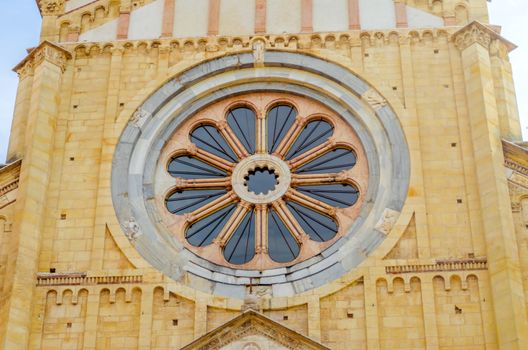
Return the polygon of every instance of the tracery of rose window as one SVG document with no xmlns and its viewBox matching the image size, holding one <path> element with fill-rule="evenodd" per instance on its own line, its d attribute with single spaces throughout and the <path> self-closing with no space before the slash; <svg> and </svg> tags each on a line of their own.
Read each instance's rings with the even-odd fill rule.
<svg viewBox="0 0 528 350">
<path fill-rule="evenodd" d="M 214 263 L 242 269 L 263 269 L 292 265 L 316 255 L 333 244 L 348 231 L 358 213 L 367 187 L 367 164 L 363 149 L 355 133 L 345 121 L 324 106 L 309 99 L 275 93 L 255 93 L 225 100 L 198 113 L 180 127 L 162 152 L 162 159 L 172 180 L 166 181 L 167 189 L 165 197 L 158 200 L 164 208 L 163 219 L 172 231 L 192 252 Z"/>
</svg>

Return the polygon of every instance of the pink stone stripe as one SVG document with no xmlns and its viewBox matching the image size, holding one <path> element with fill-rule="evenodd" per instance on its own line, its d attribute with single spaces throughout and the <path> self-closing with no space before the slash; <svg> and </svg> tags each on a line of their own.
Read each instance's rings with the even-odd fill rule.
<svg viewBox="0 0 528 350">
<path fill-rule="evenodd" d="M 453 15 L 447 15 L 445 16 L 444 17 L 444 22 L 445 26 L 455 26 L 457 24 L 456 19 L 457 18 Z"/>
<path fill-rule="evenodd" d="M 259 34 L 260 33 L 264 33 L 266 32 L 267 0 L 256 0 L 255 19 L 255 33 Z"/>
<path fill-rule="evenodd" d="M 209 5 L 208 26 L 208 35 L 218 35 L 219 29 L 220 4 L 220 0 L 209 0 Z"/>
<path fill-rule="evenodd" d="M 118 20 L 117 39 L 126 39 L 128 38 L 128 34 L 130 17 L 130 13 L 128 12 L 121 12 Z"/>
<path fill-rule="evenodd" d="M 406 4 L 402 2 L 395 2 L 396 23 L 397 28 L 404 28 L 408 27 L 408 21 L 407 17 Z"/>
<path fill-rule="evenodd" d="M 77 31 L 72 31 L 74 32 L 69 32 L 67 37 L 67 41 L 70 42 L 77 42 L 79 39 L 80 33 Z"/>
<path fill-rule="evenodd" d="M 359 30 L 360 28 L 360 17 L 359 0 L 348 0 L 349 25 L 349 29 L 352 30 Z"/>
<path fill-rule="evenodd" d="M 312 0 L 302 0 L 301 7 L 302 11 L 301 20 L 301 31 L 305 33 L 308 32 L 313 32 L 313 4 Z"/>
<path fill-rule="evenodd" d="M 162 37 L 170 37 L 173 35 L 175 15 L 175 0 L 165 0 L 164 7 L 163 17 L 162 30 Z"/>
</svg>

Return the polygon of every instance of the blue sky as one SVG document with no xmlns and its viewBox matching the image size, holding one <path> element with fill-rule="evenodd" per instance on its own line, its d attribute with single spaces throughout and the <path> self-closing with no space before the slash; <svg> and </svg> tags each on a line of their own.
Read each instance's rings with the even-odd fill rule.
<svg viewBox="0 0 528 350">
<path fill-rule="evenodd" d="M 0 56 L 0 164 L 5 160 L 12 116 L 15 100 L 18 77 L 11 69 L 27 55 L 26 49 L 38 45 L 38 38 L 41 22 L 40 16 L 35 4 L 35 0 L 0 0 L 0 42 L 2 49 Z M 526 15 L 528 11 L 528 0 L 494 0 L 490 5 L 491 23 L 504 26 L 502 35 L 519 46 L 510 56 L 513 67 L 519 105 L 525 140 L 528 139 L 528 64 L 528 39 L 526 35 Z"/>
</svg>

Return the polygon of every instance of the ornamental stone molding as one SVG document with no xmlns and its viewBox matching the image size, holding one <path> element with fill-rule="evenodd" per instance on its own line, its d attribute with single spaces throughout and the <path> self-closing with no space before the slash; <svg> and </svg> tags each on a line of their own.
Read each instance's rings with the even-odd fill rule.
<svg viewBox="0 0 528 350">
<path fill-rule="evenodd" d="M 42 62 L 47 61 L 57 66 L 64 72 L 68 62 L 72 57 L 71 53 L 67 50 L 59 46 L 48 41 L 44 41 L 37 47 L 31 50 L 28 56 L 12 69 L 19 75 L 20 79 L 22 79 L 34 73 L 34 69 L 39 66 Z"/>
<path fill-rule="evenodd" d="M 223 349 L 229 345 L 239 341 L 246 341 L 247 337 L 258 336 L 263 339 L 281 349 L 298 350 L 327 350 L 329 348 L 299 333 L 272 320 L 258 312 L 249 310 L 221 326 L 190 343 L 180 350 L 218 350 Z M 260 341 L 250 340 L 243 348 L 253 349 L 258 348 Z"/>
<path fill-rule="evenodd" d="M 38 6 L 42 16 L 57 16 L 63 13 L 64 11 L 64 7 L 65 1 L 63 0 L 42 0 L 38 1 Z"/>
<path fill-rule="evenodd" d="M 503 38 L 501 35 L 489 27 L 477 21 L 474 21 L 457 32 L 453 34 L 452 38 L 457 48 L 462 51 L 474 44 L 477 43 L 489 50 L 493 49 L 494 52 L 498 52 L 502 50 L 508 52 L 514 50 L 517 46 Z M 505 47 L 503 49 L 499 49 L 500 45 L 499 42 Z"/>
<path fill-rule="evenodd" d="M 182 271 L 196 282 L 191 287 L 208 293 L 242 299 L 246 296 L 246 288 L 252 278 L 255 285 L 268 286 L 272 297 L 284 297 L 299 294 L 319 287 L 342 276 L 358 266 L 373 253 L 400 219 L 407 220 L 401 214 L 407 196 L 410 174 L 410 158 L 407 142 L 397 116 L 389 103 L 370 85 L 352 72 L 334 63 L 308 55 L 270 50 L 264 52 L 263 67 L 255 67 L 255 57 L 252 52 L 234 54 L 213 59 L 179 74 L 159 88 L 138 108 L 123 131 L 114 154 L 112 173 L 112 198 L 120 228 L 123 232 L 132 218 L 137 223 L 142 234 L 133 241 L 133 246 L 153 267 L 174 280 L 180 280 Z M 339 116 L 344 124 L 353 129 L 364 150 L 368 167 L 368 184 L 363 203 L 358 206 L 355 221 L 343 225 L 343 230 L 337 240 L 323 250 L 314 251 L 315 256 L 261 271 L 253 267 L 236 268 L 228 264 L 219 265 L 213 256 L 191 247 L 182 239 L 186 222 L 176 214 L 174 221 L 165 221 L 170 213 L 161 210 L 164 204 L 163 199 L 173 195 L 166 191 L 170 180 L 173 186 L 189 185 L 189 181 L 174 181 L 166 172 L 164 152 L 171 149 L 192 154 L 200 150 L 185 147 L 188 137 L 172 138 L 183 129 L 186 136 L 193 127 L 193 118 L 202 111 L 232 97 L 241 97 L 263 91 L 301 96 L 323 106 Z M 236 70 L 236 79 L 229 78 L 225 72 Z M 207 124 L 216 126 L 222 133 L 222 123 L 216 125 L 212 119 Z M 171 155 L 167 152 L 167 157 L 180 157 L 179 153 Z M 194 215 L 210 215 L 206 211 Z M 169 144 L 178 145 L 174 148 L 164 146 Z M 227 201 L 224 195 L 218 201 Z M 222 167 L 224 162 L 218 161 L 218 166 Z M 292 176 L 292 182 L 300 180 Z M 201 156 L 208 156 L 202 151 Z"/>
<path fill-rule="evenodd" d="M 362 95 L 362 97 L 367 103 L 371 105 L 373 109 L 378 110 L 386 106 L 387 102 L 378 92 L 373 89 L 370 89 Z"/>
</svg>

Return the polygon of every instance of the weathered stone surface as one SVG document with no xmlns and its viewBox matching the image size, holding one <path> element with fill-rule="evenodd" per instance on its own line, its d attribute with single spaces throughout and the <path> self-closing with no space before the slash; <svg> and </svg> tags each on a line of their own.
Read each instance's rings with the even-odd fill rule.
<svg viewBox="0 0 528 350">
<path fill-rule="evenodd" d="M 359 30 L 363 0 L 335 1 L 351 12 L 331 23 L 310 12 L 312 1 L 291 1 L 291 20 L 286 27 L 307 32 L 294 34 L 279 33 L 256 37 L 215 35 L 236 25 L 213 15 L 227 4 L 215 0 L 202 4 L 212 16 L 192 26 L 211 37 L 178 39 L 166 36 L 150 40 L 77 43 L 79 37 L 97 27 L 102 35 L 126 33 L 132 7 L 155 9 L 189 10 L 184 0 L 115 2 L 53 1 L 39 1 L 44 19 L 41 45 L 16 67 L 20 80 L 8 157 L 19 161 L 0 168 L 0 349 L 18 350 L 29 349 L 178 349 L 197 339 L 213 349 L 299 348 L 322 349 L 449 349 L 527 349 L 526 303 L 528 262 L 528 155 L 525 144 L 519 144 L 518 116 L 507 52 L 514 47 L 486 24 L 475 23 L 459 28 L 470 20 L 488 21 L 484 1 L 426 3 L 412 5 L 449 25 L 441 29 Z M 315 100 L 335 112 L 354 129 L 368 159 L 369 181 L 365 202 L 356 219 L 336 244 L 300 264 L 262 271 L 219 266 L 196 254 L 165 226 L 157 202 L 160 153 L 176 131 L 193 115 L 218 101 L 253 91 L 285 92 Z M 252 288 L 261 308 L 273 321 L 250 316 L 249 323 L 258 320 L 271 327 L 250 327 L 249 334 L 239 333 L 248 319 L 230 329 L 229 321 L 241 313 L 242 301 Z M 243 26 L 282 27 L 274 18 L 264 19 L 263 1 L 256 1 L 257 17 L 243 18 Z M 225 323 L 219 332 L 232 330 L 239 337 L 227 343 L 215 342 L 215 333 L 199 338 Z M 355 30 L 323 33 L 311 31 L 340 24 Z M 277 12 L 278 1 L 267 0 L 265 10 Z M 407 22 L 399 10 L 397 23 L 404 26 Z M 171 16 L 165 16 L 163 28 L 170 27 Z M 316 0 L 315 9 L 331 2 Z M 260 40 L 259 52 L 254 53 L 254 40 Z"/>
</svg>

